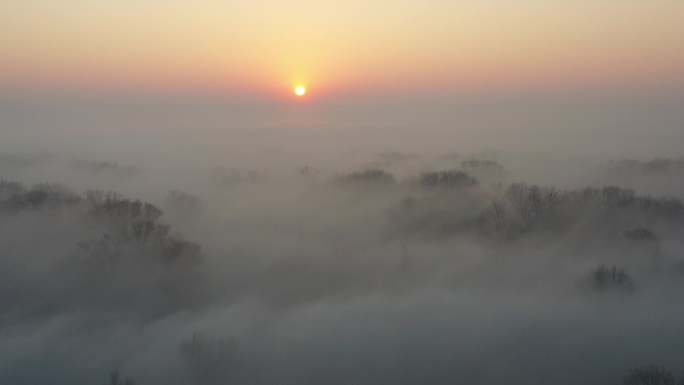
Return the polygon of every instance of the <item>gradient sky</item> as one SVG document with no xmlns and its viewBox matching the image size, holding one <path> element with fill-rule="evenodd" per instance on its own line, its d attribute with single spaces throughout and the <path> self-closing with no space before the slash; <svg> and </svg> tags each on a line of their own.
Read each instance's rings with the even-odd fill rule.
<svg viewBox="0 0 684 385">
<path fill-rule="evenodd" d="M 206 90 L 267 95 L 289 94 L 296 83 L 307 84 L 311 95 L 362 92 L 449 92 L 463 89 L 613 87 L 634 87 L 684 83 L 684 0 L 467 0 L 463 1 L 409 0 L 326 0 L 247 0 L 229 1 L 207 0 L 61 0 L 4 0 L 0 28 L 0 86 L 11 88 L 133 90 L 143 89 Z"/>
</svg>

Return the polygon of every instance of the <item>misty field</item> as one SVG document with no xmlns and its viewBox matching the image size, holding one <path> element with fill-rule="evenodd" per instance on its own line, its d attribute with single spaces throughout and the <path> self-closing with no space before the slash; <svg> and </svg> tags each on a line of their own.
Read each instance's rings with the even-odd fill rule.
<svg viewBox="0 0 684 385">
<path fill-rule="evenodd" d="M 678 384 L 684 358 L 684 237 L 684 159 L 661 157 L 561 164 L 530 155 L 503 152 L 341 151 L 330 157 L 295 158 L 286 150 L 271 149 L 241 160 L 190 159 L 185 163 L 167 153 L 153 157 L 155 162 L 119 155 L 116 161 L 82 153 L 6 151 L 0 155 L 0 383 L 6 384 L 374 384 Z"/>
</svg>

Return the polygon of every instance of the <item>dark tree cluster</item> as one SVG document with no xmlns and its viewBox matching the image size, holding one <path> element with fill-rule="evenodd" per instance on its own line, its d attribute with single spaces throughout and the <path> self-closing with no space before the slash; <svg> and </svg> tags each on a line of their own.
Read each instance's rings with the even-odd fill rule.
<svg viewBox="0 0 684 385">
<path fill-rule="evenodd" d="M 432 188 L 438 187 L 443 188 L 462 188 L 476 186 L 478 183 L 476 179 L 471 177 L 467 172 L 456 170 L 450 170 L 446 171 L 428 172 L 422 174 L 419 179 L 421 187 Z"/>
<path fill-rule="evenodd" d="M 622 385 L 684 385 L 684 372 L 678 378 L 669 370 L 662 366 L 651 365 L 641 368 L 636 368 L 632 370 L 623 378 Z"/>
<path fill-rule="evenodd" d="M 202 207 L 200 199 L 198 196 L 175 190 L 170 192 L 165 201 L 166 207 L 171 213 L 182 219 L 191 219 L 197 216 L 201 210 Z"/>
<path fill-rule="evenodd" d="M 638 227 L 632 230 L 628 230 L 623 233 L 626 238 L 633 241 L 656 241 L 658 238 L 653 230 L 646 228 Z"/>
<path fill-rule="evenodd" d="M 565 192 L 564 194 L 570 205 L 577 206 L 586 206 L 605 209 L 622 208 L 633 206 L 636 200 L 635 191 L 631 189 L 627 189 L 614 186 L 606 186 L 599 188 L 588 187 L 584 189 Z"/>
<path fill-rule="evenodd" d="M 487 160 L 481 160 L 471 159 L 462 162 L 461 165 L 462 169 L 468 171 L 476 173 L 492 173 L 490 174 L 502 173 L 504 170 L 504 166 L 495 161 Z"/>
<path fill-rule="evenodd" d="M 26 234 L 27 239 L 56 247 L 54 254 L 45 259 L 45 267 L 26 270 L 8 283 L 14 292 L 21 293 L 29 289 L 37 301 L 22 300 L 23 296 L 6 296 L 0 318 L 9 313 L 29 312 L 34 317 L 42 316 L 49 317 L 58 312 L 78 312 L 94 307 L 110 309 L 116 315 L 147 319 L 168 313 L 197 302 L 200 270 L 195 268 L 203 258 L 200 246 L 184 239 L 180 234 L 171 232 L 170 226 L 161 222 L 162 211 L 152 204 L 125 198 L 114 192 L 98 190 L 88 190 L 84 197 L 75 194 L 60 185 L 50 184 L 36 185 L 29 189 L 16 182 L 0 181 L 0 220 L 8 223 L 25 214 L 31 214 L 18 221 L 18 225 L 36 224 L 37 231 Z M 49 284 L 37 284 L 36 277 L 48 277 Z"/>
<path fill-rule="evenodd" d="M 524 229 L 531 228 L 534 224 L 542 222 L 548 222 L 555 213 L 562 200 L 560 192 L 554 188 L 541 187 L 537 186 L 529 186 L 524 183 L 515 183 L 510 185 L 506 192 L 506 197 L 515 211 Z"/>
<path fill-rule="evenodd" d="M 395 184 L 395 179 L 393 175 L 380 169 L 369 168 L 363 171 L 357 172 L 353 172 L 349 174 L 337 177 L 335 181 L 338 185 L 353 186 L 389 186 Z"/>
<path fill-rule="evenodd" d="M 82 251 L 92 258 L 106 258 L 111 260 L 133 255 L 150 260 L 166 263 L 194 264 L 201 258 L 201 251 L 198 245 L 184 240 L 179 234 L 171 234 L 169 225 L 157 222 L 163 213 L 159 208 L 149 203 L 122 198 L 118 193 L 99 190 L 90 190 L 85 193 L 90 215 L 100 223 L 104 230 L 103 235 L 98 239 L 85 242 L 80 245 Z"/>
<path fill-rule="evenodd" d="M 303 166 L 298 169 L 298 171 L 299 175 L 308 178 L 313 178 L 317 177 L 320 173 L 320 170 L 316 168 L 308 166 Z"/>
<path fill-rule="evenodd" d="M 110 376 L 110 380 L 109 385 L 135 385 L 137 384 L 132 378 L 128 377 L 122 379 L 121 375 L 120 375 L 119 371 L 114 371 Z"/>
<path fill-rule="evenodd" d="M 235 364 L 238 352 L 238 343 L 235 339 L 213 338 L 209 338 L 203 333 L 196 332 L 191 339 L 182 342 L 180 349 L 181 356 L 194 378 L 197 384 L 208 385 L 221 383 L 225 375 L 225 371 Z"/>
<path fill-rule="evenodd" d="M 9 169 L 24 168 L 33 166 L 47 162 L 52 157 L 46 155 L 23 156 L 11 154 L 0 154 L 0 169 Z"/>
<path fill-rule="evenodd" d="M 21 195 L 26 192 L 26 191 L 22 183 L 17 182 L 7 181 L 3 179 L 0 179 L 0 201 L 6 201 L 15 196 Z"/>
<path fill-rule="evenodd" d="M 676 219 L 681 220 L 684 216 L 684 204 L 680 198 L 668 196 L 657 198 L 646 196 L 640 196 L 636 195 L 634 190 L 612 186 L 605 186 L 601 188 L 588 188 L 564 192 L 564 196 L 570 205 L 579 208 L 585 207 L 603 209 L 635 209 L 649 215 L 671 219 Z"/>
<path fill-rule="evenodd" d="M 534 229 L 556 229 L 583 221 L 587 218 L 609 217 L 619 213 L 631 213 L 639 216 L 645 220 L 664 219 L 680 222 L 684 221 L 684 205 L 681 199 L 673 197 L 656 198 L 636 195 L 633 190 L 610 186 L 599 188 L 586 188 L 581 190 L 561 191 L 554 188 L 531 186 L 521 183 L 517 183 L 509 186 L 503 199 L 495 197 L 490 208 L 486 208 L 480 219 L 480 224 L 488 225 L 494 222 L 520 227 L 524 232 Z M 650 229 L 638 228 L 624 233 L 626 239 L 657 240 L 656 236 Z M 508 207 L 513 208 L 511 213 L 506 209 Z"/>
<path fill-rule="evenodd" d="M 200 385 L 224 384 L 227 377 L 230 377 L 229 370 L 235 371 L 239 350 L 239 344 L 237 340 L 218 337 L 209 337 L 203 333 L 199 332 L 195 332 L 192 337 L 181 342 L 179 352 L 181 357 L 192 377 L 194 383 Z M 129 377 L 123 378 L 118 370 L 114 370 L 110 375 L 109 385 L 136 385 L 139 384 Z"/>
<path fill-rule="evenodd" d="M 616 174 L 623 174 L 627 175 L 642 174 L 668 173 L 670 172 L 679 173 L 684 172 L 684 159 L 673 160 L 671 159 L 662 159 L 658 158 L 652 160 L 643 162 L 632 159 L 625 159 L 618 161 L 613 161 L 609 162 L 607 168 L 609 173 Z"/>
<path fill-rule="evenodd" d="M 0 209 L 7 211 L 19 211 L 27 209 L 53 208 L 75 206 L 83 200 L 64 186 L 57 184 L 39 184 L 35 185 L 29 189 L 25 188 L 21 183 L 0 180 Z"/>
<path fill-rule="evenodd" d="M 386 152 L 378 155 L 379 160 L 387 162 L 401 162 L 410 160 L 418 158 L 418 155 L 414 154 L 398 152 Z"/>
<path fill-rule="evenodd" d="M 600 291 L 612 291 L 633 292 L 635 289 L 635 285 L 632 279 L 625 270 L 614 266 L 610 268 L 602 265 L 594 271 L 592 273 L 589 279 L 589 281 L 593 289 Z"/>
<path fill-rule="evenodd" d="M 614 241 L 619 235 L 626 241 L 638 243 L 639 249 L 632 247 L 630 252 L 652 255 L 657 270 L 662 262 L 660 238 L 650 226 L 684 226 L 684 205 L 680 198 L 639 196 L 634 190 L 612 186 L 564 191 L 551 187 L 514 183 L 506 187 L 498 184 L 471 190 L 457 190 L 459 194 L 436 194 L 434 189 L 413 190 L 406 198 L 391 204 L 388 211 L 392 231 L 403 236 L 412 235 L 438 238 L 471 234 L 483 237 L 502 245 L 527 237 L 568 234 L 571 230 L 588 239 L 596 239 L 597 235 L 605 236 Z M 631 280 L 619 271 L 602 270 L 597 271 L 597 287 L 612 287 L 629 288 Z M 638 226 L 625 229 L 625 223 Z M 625 242 L 624 248 L 631 247 Z M 655 248 L 648 251 L 644 247 Z"/>
<path fill-rule="evenodd" d="M 142 172 L 137 167 L 133 166 L 122 166 L 115 162 L 98 162 L 92 161 L 80 160 L 72 163 L 72 166 L 75 170 L 94 175 L 105 175 L 109 177 L 126 178 L 133 177 L 138 175 Z"/>
</svg>

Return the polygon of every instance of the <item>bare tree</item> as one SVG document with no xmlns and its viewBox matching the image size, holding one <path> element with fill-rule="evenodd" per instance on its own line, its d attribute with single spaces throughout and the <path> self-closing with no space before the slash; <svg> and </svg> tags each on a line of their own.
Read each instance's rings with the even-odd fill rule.
<svg viewBox="0 0 684 385">
<path fill-rule="evenodd" d="M 136 385 L 136 383 L 132 378 L 128 377 L 125 378 L 122 383 L 121 377 L 118 370 L 113 372 L 112 372 L 110 376 L 110 385 Z"/>
<path fill-rule="evenodd" d="M 562 201 L 560 192 L 554 188 L 550 188 L 534 186 L 529 186 L 524 183 L 513 183 L 507 190 L 506 195 L 520 219 L 524 228 L 528 228 L 538 221 L 548 221 Z"/>
</svg>

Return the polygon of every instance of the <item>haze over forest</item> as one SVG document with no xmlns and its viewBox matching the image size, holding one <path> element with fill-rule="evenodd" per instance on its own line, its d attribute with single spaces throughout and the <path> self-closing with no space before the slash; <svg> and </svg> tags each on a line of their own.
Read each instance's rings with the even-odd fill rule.
<svg viewBox="0 0 684 385">
<path fill-rule="evenodd" d="M 430 105 L 385 108 L 377 104 L 280 112 L 267 106 L 235 107 L 229 103 L 101 100 L 77 102 L 71 99 L 30 102 L 14 100 L 3 104 L 3 140 L 0 145 L 1 291 L 0 374 L 3 383 L 105 384 L 114 370 L 140 384 L 283 383 L 419 383 L 614 384 L 634 368 L 660 364 L 677 373 L 682 367 L 680 298 L 684 289 L 683 198 L 682 110 L 664 100 L 525 100 L 465 101 L 440 109 Z"/>
<path fill-rule="evenodd" d="M 198 2 L 149 0 L 117 3 L 35 0 L 9 3 L 0 30 L 0 296 L 0 384 L 169 385 L 191 384 L 544 385 L 684 385 L 684 55 L 683 2 L 670 1 L 466 1 L 460 2 L 388 1 Z"/>
</svg>

